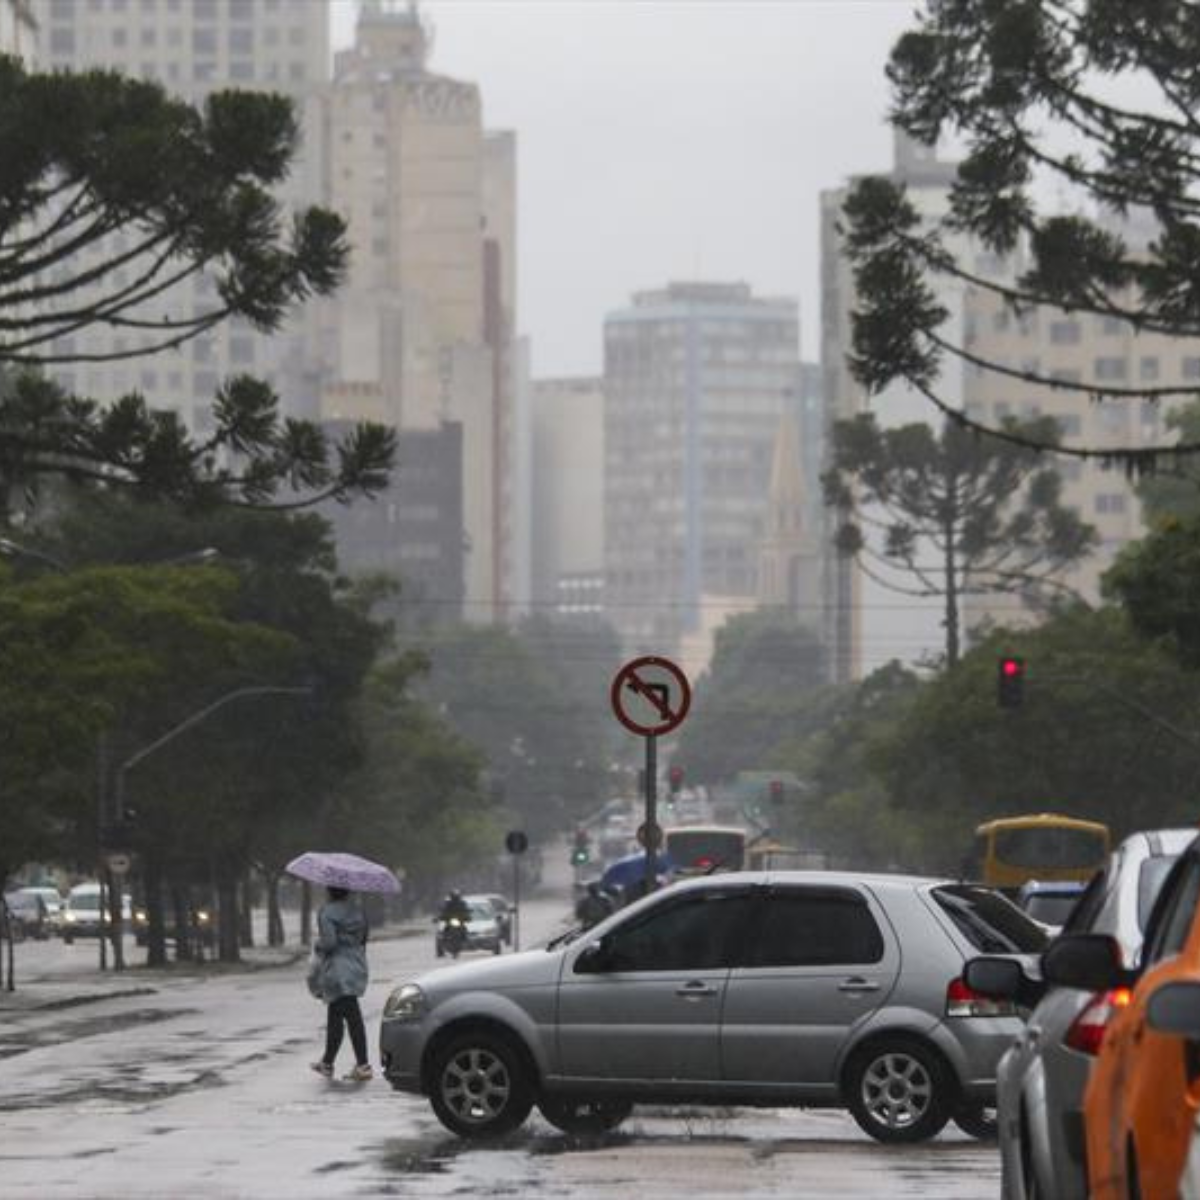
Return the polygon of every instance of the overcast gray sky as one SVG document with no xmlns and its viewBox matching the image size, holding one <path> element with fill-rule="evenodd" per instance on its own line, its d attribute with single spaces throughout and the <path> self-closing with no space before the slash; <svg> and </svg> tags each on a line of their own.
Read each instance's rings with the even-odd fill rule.
<svg viewBox="0 0 1200 1200">
<path fill-rule="evenodd" d="M 630 293 L 675 279 L 745 280 L 758 291 L 799 297 L 804 357 L 816 358 L 819 294 L 818 193 L 856 172 L 887 168 L 891 159 L 884 66 L 893 40 L 912 23 L 913 0 L 426 0 L 421 6 L 436 27 L 433 70 L 480 84 L 487 127 L 515 129 L 519 138 L 520 328 L 532 338 L 534 377 L 599 371 L 604 313 L 627 304 Z M 352 41 L 355 0 L 334 0 L 334 47 Z"/>
</svg>

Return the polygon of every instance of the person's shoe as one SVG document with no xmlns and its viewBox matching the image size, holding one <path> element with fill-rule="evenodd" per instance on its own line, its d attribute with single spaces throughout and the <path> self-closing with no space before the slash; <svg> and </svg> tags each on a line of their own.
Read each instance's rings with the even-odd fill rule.
<svg viewBox="0 0 1200 1200">
<path fill-rule="evenodd" d="M 333 1074 L 333 1065 L 322 1061 L 318 1061 L 310 1064 L 311 1069 L 315 1072 L 327 1078 L 331 1078 Z"/>
<path fill-rule="evenodd" d="M 359 1064 L 343 1077 L 346 1081 L 362 1082 L 372 1080 L 374 1076 L 373 1068 L 368 1064 Z"/>
</svg>

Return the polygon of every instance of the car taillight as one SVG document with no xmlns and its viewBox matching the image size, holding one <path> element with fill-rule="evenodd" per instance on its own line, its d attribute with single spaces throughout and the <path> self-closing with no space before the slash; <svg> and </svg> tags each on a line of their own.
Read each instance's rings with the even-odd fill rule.
<svg viewBox="0 0 1200 1200">
<path fill-rule="evenodd" d="M 960 978 L 954 978 L 947 987 L 946 996 L 946 1017 L 989 1017 L 1017 1015 L 1017 1008 L 1013 1001 L 988 997 L 972 989 Z"/>
<path fill-rule="evenodd" d="M 1122 987 L 1094 994 L 1072 1023 L 1063 1039 L 1067 1047 L 1088 1055 L 1096 1055 L 1099 1051 L 1107 1027 L 1115 1013 L 1130 1004 L 1131 992 L 1129 988 Z"/>
</svg>

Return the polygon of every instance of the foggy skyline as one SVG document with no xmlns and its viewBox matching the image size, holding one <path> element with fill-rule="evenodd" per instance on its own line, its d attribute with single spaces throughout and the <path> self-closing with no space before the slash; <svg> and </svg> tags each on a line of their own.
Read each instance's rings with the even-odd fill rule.
<svg viewBox="0 0 1200 1200">
<path fill-rule="evenodd" d="M 818 195 L 856 173 L 887 170 L 892 159 L 885 60 L 897 36 L 913 23 L 910 0 L 556 0 L 424 0 L 420 7 L 435 27 L 431 70 L 480 84 L 486 127 L 514 129 L 518 137 L 519 205 L 519 330 L 531 337 L 535 377 L 597 373 L 602 365 L 602 318 L 627 303 L 630 293 L 678 280 L 746 281 L 757 293 L 796 296 L 801 308 L 801 355 L 813 361 L 818 351 L 819 293 Z M 352 42 L 356 0 L 333 0 L 333 45 L 336 50 Z"/>
</svg>

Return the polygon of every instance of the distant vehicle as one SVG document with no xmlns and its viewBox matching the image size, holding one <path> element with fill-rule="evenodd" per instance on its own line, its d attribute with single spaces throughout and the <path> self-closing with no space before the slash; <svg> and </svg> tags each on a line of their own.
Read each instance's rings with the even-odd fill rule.
<svg viewBox="0 0 1200 1200">
<path fill-rule="evenodd" d="M 1058 1200 L 1085 1200 L 1088 1193 L 1083 1126 L 1083 1091 L 1110 1020 L 1126 996 L 1046 986 L 1023 975 L 1010 961 L 998 969 L 1008 975 L 1008 985 L 994 994 L 1003 999 L 1016 999 L 1032 1008 L 1027 1027 L 1037 1035 L 1019 1038 L 1000 1061 L 997 1076 L 1002 1196 L 1007 1200 L 1054 1197 Z M 1119 942 L 1123 962 L 1130 967 L 1138 960 L 1146 925 L 1162 884 L 1180 854 L 1196 836 L 1192 828 L 1135 833 L 1123 840 L 1077 900 L 1063 930 L 1064 937 L 1079 933 L 1108 934 Z M 966 979 L 980 991 L 992 994 L 975 975 L 977 963 L 994 963 L 990 956 L 967 963 Z"/>
<path fill-rule="evenodd" d="M 187 916 L 189 926 L 184 935 L 194 944 L 207 948 L 215 947 L 217 930 L 212 911 L 208 906 L 192 905 Z M 149 940 L 149 912 L 143 907 L 134 907 L 132 914 L 132 926 L 137 946 L 146 946 Z M 164 939 L 176 942 L 180 941 L 176 925 L 176 913 L 173 905 L 167 905 L 164 912 Z"/>
<path fill-rule="evenodd" d="M 992 820 L 978 826 L 967 874 L 985 884 L 1014 892 L 1029 881 L 1087 881 L 1107 860 L 1111 847 L 1111 833 L 1103 823 L 1051 813 L 1038 813 Z"/>
<path fill-rule="evenodd" d="M 1062 928 L 1086 887 L 1081 881 L 1028 881 L 1020 887 L 1016 900 L 1017 905 L 1035 920 L 1054 930 Z"/>
<path fill-rule="evenodd" d="M 4 921 L 9 935 L 13 941 L 22 941 L 29 937 L 40 940 L 49 937 L 46 905 L 39 896 L 18 891 L 3 895 L 4 913 Z"/>
<path fill-rule="evenodd" d="M 97 937 L 110 923 L 110 915 L 107 906 L 102 914 L 100 906 L 101 884 L 93 882 L 85 882 L 71 888 L 64 906 L 62 930 L 64 943 L 71 944 L 76 937 Z M 125 893 L 122 898 L 122 919 L 127 926 L 131 924 L 133 916 L 131 897 Z"/>
<path fill-rule="evenodd" d="M 722 871 L 740 871 L 745 867 L 746 834 L 744 829 L 733 826 L 709 825 L 687 825 L 667 828 L 664 834 L 664 849 L 678 877 Z"/>
<path fill-rule="evenodd" d="M 994 1102 L 995 1063 L 1024 1025 L 1015 1005 L 974 994 L 961 979 L 964 960 L 986 948 L 1033 955 L 1047 943 L 1043 929 L 995 891 L 972 885 L 900 876 L 800 872 L 724 874 L 685 880 L 619 911 L 586 933 L 574 930 L 537 951 L 430 972 L 394 989 L 384 1007 L 380 1042 L 385 1075 L 397 1090 L 427 1094 L 437 1118 L 458 1137 L 491 1137 L 520 1126 L 535 1103 L 549 1122 L 570 1133 L 617 1127 L 636 1103 L 848 1107 L 863 1130 L 881 1142 L 917 1142 L 932 1137 L 951 1119 L 975 1136 L 987 1135 L 986 1109 Z"/>
<path fill-rule="evenodd" d="M 501 938 L 505 944 L 512 945 L 512 909 L 506 896 L 496 893 L 487 894 L 469 895 L 465 897 L 468 905 L 477 900 L 490 907 L 495 917 Z"/>
<path fill-rule="evenodd" d="M 466 921 L 451 930 L 450 922 L 437 918 L 435 937 L 435 952 L 439 958 L 448 953 L 455 957 L 464 949 L 486 950 L 498 955 L 503 950 L 503 939 L 494 910 L 490 902 L 478 895 L 464 896 L 469 912 Z"/>
<path fill-rule="evenodd" d="M 55 935 L 60 931 L 63 906 L 64 902 L 62 896 L 56 888 L 52 886 L 33 885 L 16 889 L 21 895 L 35 895 L 39 897 L 45 906 L 45 926 L 50 935 Z"/>
</svg>

